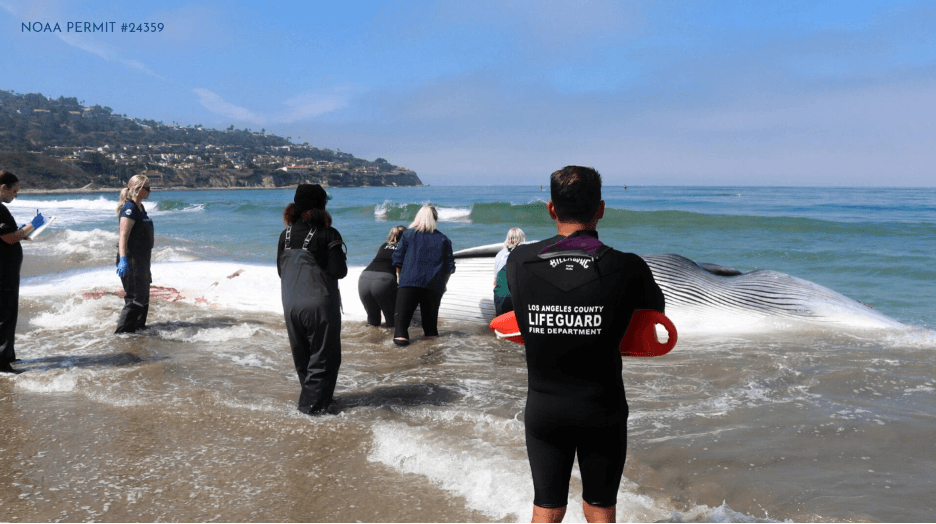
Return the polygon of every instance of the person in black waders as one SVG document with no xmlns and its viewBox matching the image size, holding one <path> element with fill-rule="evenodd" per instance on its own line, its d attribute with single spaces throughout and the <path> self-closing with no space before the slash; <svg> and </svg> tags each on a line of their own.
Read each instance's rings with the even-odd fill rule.
<svg viewBox="0 0 936 524">
<path fill-rule="evenodd" d="M 119 220 L 119 235 L 118 242 L 117 273 L 121 280 L 125 293 L 125 305 L 121 312 L 115 333 L 131 333 L 145 329 L 149 306 L 151 275 L 151 255 L 154 242 L 154 230 L 152 221 L 148 216 L 142 202 L 150 196 L 151 188 L 147 177 L 143 175 L 135 175 L 128 181 L 128 187 L 121 190 L 117 213 Z"/>
<path fill-rule="evenodd" d="M 588 522 L 615 522 L 616 501 L 625 462 L 627 406 L 622 376 L 622 360 L 619 347 L 635 309 L 664 310 L 664 296 L 643 259 L 634 254 L 616 251 L 600 242 L 596 228 L 604 213 L 600 174 L 592 168 L 568 166 L 551 174 L 551 201 L 546 204 L 551 218 L 557 220 L 557 237 L 516 247 L 507 258 L 508 286 L 525 346 L 528 372 L 528 394 L 524 417 L 527 448 L 534 484 L 533 522 L 560 522 L 565 515 L 573 460 L 577 454 L 583 487 L 583 511 Z"/>
<path fill-rule="evenodd" d="M 340 233 L 331 226 L 333 220 L 325 208 L 329 196 L 319 184 L 302 184 L 297 187 L 294 200 L 284 211 L 283 220 L 286 227 L 280 236 L 277 251 L 277 267 L 281 280 L 281 293 L 288 336 L 301 388 L 298 407 L 301 412 L 312 415 L 324 414 L 332 401 L 341 360 L 341 299 L 337 280 L 347 276 L 346 249 Z"/>
<path fill-rule="evenodd" d="M 22 371 L 14 369 L 11 364 L 17 360 L 15 352 L 15 333 L 18 316 L 20 273 L 23 257 L 22 241 L 37 228 L 41 227 L 46 221 L 39 211 L 29 224 L 18 226 L 12 215 L 5 205 L 17 197 L 19 189 L 19 179 L 12 173 L 0 170 L 0 373 L 18 374 Z"/>
</svg>

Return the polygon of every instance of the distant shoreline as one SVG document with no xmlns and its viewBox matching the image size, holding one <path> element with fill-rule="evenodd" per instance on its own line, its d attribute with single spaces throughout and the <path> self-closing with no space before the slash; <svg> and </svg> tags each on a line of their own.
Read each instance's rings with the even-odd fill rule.
<svg viewBox="0 0 936 524">
<path fill-rule="evenodd" d="M 113 193 L 119 193 L 122 188 L 87 188 L 65 189 L 47 189 L 21 188 L 18 194 L 22 195 L 35 194 L 33 195 L 51 194 L 90 194 Z M 270 190 L 295 189 L 298 185 L 288 185 L 290 186 L 272 187 L 200 187 L 196 188 L 186 187 L 165 187 L 153 186 L 154 192 L 163 191 L 198 191 L 221 190 Z M 337 189 L 337 186 L 326 186 L 326 189 Z M 370 187 L 381 187 L 379 186 L 367 186 Z"/>
<path fill-rule="evenodd" d="M 26 188 L 21 187 L 19 194 L 24 195 L 33 194 L 37 195 L 48 194 L 89 194 L 118 193 L 122 188 L 89 188 L 85 187 L 72 189 L 48 189 Z M 288 190 L 297 188 L 298 184 L 274 187 L 258 186 L 245 187 L 243 186 L 221 187 L 168 187 L 152 186 L 154 192 L 165 191 L 201 191 L 224 190 Z M 383 186 L 322 186 L 325 190 L 330 190 L 350 188 L 372 188 L 419 187 L 427 187 L 431 184 L 424 184 L 417 186 L 395 186 L 391 185 Z"/>
</svg>

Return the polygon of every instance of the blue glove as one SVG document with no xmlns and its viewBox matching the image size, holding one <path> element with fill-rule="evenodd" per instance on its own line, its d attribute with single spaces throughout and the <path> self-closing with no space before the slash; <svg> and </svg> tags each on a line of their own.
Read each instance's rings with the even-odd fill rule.
<svg viewBox="0 0 936 524">
<path fill-rule="evenodd" d="M 42 214 L 38 213 L 37 214 L 33 219 L 31 223 L 32 224 L 34 228 L 38 228 L 42 226 L 46 221 Z"/>
<path fill-rule="evenodd" d="M 125 277 L 128 271 L 128 264 L 126 256 L 121 256 L 117 268 L 117 272 L 118 276 L 122 278 Z"/>
</svg>

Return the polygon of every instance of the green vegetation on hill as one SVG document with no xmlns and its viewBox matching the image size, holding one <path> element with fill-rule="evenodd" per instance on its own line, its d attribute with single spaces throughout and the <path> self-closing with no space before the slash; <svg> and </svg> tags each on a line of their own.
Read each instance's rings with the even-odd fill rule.
<svg viewBox="0 0 936 524">
<path fill-rule="evenodd" d="M 246 129 L 238 130 L 232 126 L 225 130 L 207 129 L 200 125 L 188 126 L 171 125 L 114 114 L 111 108 L 98 105 L 86 107 L 74 97 L 53 99 L 39 94 L 20 94 L 0 90 L 0 167 L 29 178 L 29 187 L 45 189 L 76 189 L 84 187 L 121 187 L 133 175 L 144 172 L 159 187 L 280 187 L 308 181 L 333 186 L 359 186 L 422 185 L 416 173 L 380 158 L 372 162 L 357 158 L 350 154 L 303 144 L 294 144 L 287 138 Z"/>
</svg>

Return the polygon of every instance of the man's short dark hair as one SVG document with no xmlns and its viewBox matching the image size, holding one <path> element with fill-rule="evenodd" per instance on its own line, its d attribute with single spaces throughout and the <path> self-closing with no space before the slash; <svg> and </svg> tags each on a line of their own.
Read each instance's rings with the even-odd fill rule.
<svg viewBox="0 0 936 524">
<path fill-rule="evenodd" d="M 8 172 L 4 170 L 5 171 L 0 171 L 0 185 L 6 185 L 8 189 L 12 189 L 13 186 L 19 182 L 17 177 L 12 173 Z"/>
<path fill-rule="evenodd" d="M 600 206 L 601 198 L 601 175 L 593 168 L 578 166 L 567 166 L 552 173 L 550 179 L 551 199 L 553 203 L 555 212 L 560 221 L 586 224 L 592 221 Z"/>
</svg>

